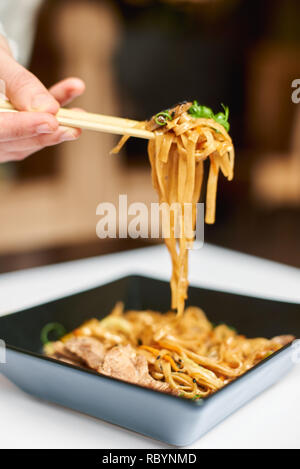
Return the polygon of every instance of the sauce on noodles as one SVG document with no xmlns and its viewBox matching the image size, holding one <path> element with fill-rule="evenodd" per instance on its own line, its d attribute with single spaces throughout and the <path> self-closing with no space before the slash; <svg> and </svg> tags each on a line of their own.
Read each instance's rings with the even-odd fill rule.
<svg viewBox="0 0 300 469">
<path fill-rule="evenodd" d="M 174 108 L 159 113 L 148 122 L 138 124 L 154 132 L 155 138 L 149 141 L 148 153 L 152 171 L 152 183 L 158 194 L 160 203 L 175 204 L 176 209 L 169 212 L 170 237 L 164 239 L 172 259 L 172 270 L 171 287 L 173 312 L 163 314 L 153 311 L 124 311 L 121 303 L 117 304 L 111 314 L 102 320 L 92 319 L 58 341 L 45 344 L 45 353 L 49 356 L 74 365 L 86 367 L 122 380 L 192 399 L 198 399 L 208 396 L 242 374 L 287 343 L 293 340 L 293 336 L 280 336 L 270 340 L 263 338 L 249 339 L 224 324 L 216 326 L 209 322 L 202 310 L 196 307 L 185 308 L 188 285 L 188 248 L 193 246 L 196 220 L 196 204 L 200 197 L 204 179 L 204 165 L 207 160 L 209 167 L 206 194 L 206 223 L 214 223 L 215 219 L 217 186 L 220 170 L 229 181 L 233 179 L 234 159 L 234 148 L 229 134 L 228 109 L 224 107 L 225 112 L 214 115 L 211 110 L 195 103 L 181 103 Z M 185 204 L 192 206 L 190 227 L 184 227 Z M 113 152 L 118 152 L 129 137 L 123 137 Z M 180 237 L 176 236 L 176 226 L 179 226 Z"/>
<path fill-rule="evenodd" d="M 176 318 L 176 313 L 170 312 L 163 314 L 153 311 L 123 311 L 123 303 L 117 303 L 111 314 L 101 320 L 92 319 L 61 339 L 61 341 L 47 344 L 45 348 L 47 355 L 69 363 L 93 369 L 102 374 L 108 374 L 113 377 L 194 400 L 208 396 L 244 373 L 262 360 L 278 350 L 294 338 L 290 336 L 280 336 L 270 340 L 263 338 L 249 339 L 225 324 L 214 326 L 199 307 L 188 307 L 180 319 Z"/>
<path fill-rule="evenodd" d="M 206 212 L 205 221 L 210 224 L 214 223 L 215 219 L 218 176 L 220 171 L 229 180 L 233 180 L 234 160 L 234 150 L 231 138 L 224 126 L 215 120 L 211 111 L 211 118 L 194 117 L 198 112 L 191 114 L 190 109 L 194 110 L 195 104 L 186 102 L 176 106 L 172 109 L 161 112 L 145 123 L 146 129 L 154 132 L 155 138 L 148 143 L 148 153 L 152 171 L 152 183 L 158 194 L 160 204 L 166 203 L 175 209 L 169 211 L 169 220 L 163 219 L 163 233 L 170 227 L 170 236 L 164 238 L 172 260 L 171 294 L 172 296 L 171 307 L 177 311 L 179 317 L 183 314 L 188 287 L 188 258 L 189 250 L 193 245 L 196 220 L 196 205 L 199 200 L 204 178 L 204 162 L 209 161 L 209 171 L 206 194 Z M 190 224 L 184 223 L 186 213 L 188 206 L 192 206 L 191 220 Z M 118 152 L 129 138 L 124 136 L 113 152 Z M 228 127 L 227 117 L 223 113 L 223 121 Z"/>
</svg>

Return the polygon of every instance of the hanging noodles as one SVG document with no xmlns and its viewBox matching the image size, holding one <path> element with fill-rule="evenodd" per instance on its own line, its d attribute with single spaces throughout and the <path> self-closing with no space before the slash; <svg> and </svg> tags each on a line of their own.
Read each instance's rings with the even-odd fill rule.
<svg viewBox="0 0 300 469">
<path fill-rule="evenodd" d="M 203 183 L 204 161 L 209 160 L 210 164 L 206 195 L 206 211 L 205 222 L 211 224 L 215 222 L 216 201 L 218 177 L 220 170 L 228 180 L 232 180 L 234 165 L 234 148 L 229 134 L 228 109 L 224 107 L 225 113 L 220 113 L 215 116 L 209 108 L 200 106 L 195 100 L 194 104 L 186 102 L 178 105 L 172 109 L 159 113 L 145 124 L 146 129 L 154 131 L 155 138 L 148 143 L 148 153 L 152 171 L 152 183 L 158 194 L 160 204 L 166 203 L 175 210 L 169 210 L 169 220 L 162 216 L 162 227 L 165 243 L 170 253 L 172 261 L 172 268 L 171 287 L 172 299 L 171 308 L 177 310 L 179 317 L 183 313 L 188 287 L 188 251 L 193 245 L 196 220 L 196 205 L 199 200 Z M 116 153 L 120 150 L 129 137 L 124 136 L 112 152 Z M 185 222 L 188 218 L 188 203 L 192 209 L 190 217 L 190 223 Z M 210 118 L 199 117 L 205 115 Z"/>
</svg>

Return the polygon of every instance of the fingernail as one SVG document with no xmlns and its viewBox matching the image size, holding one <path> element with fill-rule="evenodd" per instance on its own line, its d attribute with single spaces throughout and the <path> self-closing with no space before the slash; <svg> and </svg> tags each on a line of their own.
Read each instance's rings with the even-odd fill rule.
<svg viewBox="0 0 300 469">
<path fill-rule="evenodd" d="M 36 129 L 37 133 L 42 134 L 46 134 L 53 133 L 54 131 L 50 126 L 50 125 L 46 123 L 44 124 L 40 124 Z"/>
<path fill-rule="evenodd" d="M 67 141 L 76 140 L 78 137 L 78 135 L 76 131 L 74 130 L 66 130 L 61 136 L 61 141 Z"/>
</svg>

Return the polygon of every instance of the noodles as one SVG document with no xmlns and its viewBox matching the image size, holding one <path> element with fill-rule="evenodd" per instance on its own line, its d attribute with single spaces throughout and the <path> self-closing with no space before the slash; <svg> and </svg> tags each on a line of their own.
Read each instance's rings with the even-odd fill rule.
<svg viewBox="0 0 300 469">
<path fill-rule="evenodd" d="M 181 104 L 170 110 L 159 113 L 146 124 L 147 129 L 155 131 L 155 138 L 149 141 L 148 151 L 152 172 L 152 183 L 159 196 L 160 203 L 169 205 L 173 209 L 168 212 L 168 219 L 163 216 L 163 232 L 171 231 L 164 241 L 171 255 L 173 268 L 171 277 L 172 309 L 178 311 L 164 314 L 152 311 L 123 311 L 123 303 L 117 303 L 110 315 L 102 320 L 92 319 L 58 341 L 45 345 L 45 352 L 48 356 L 62 360 L 70 364 L 90 368 L 100 373 L 154 389 L 191 399 L 203 398 L 218 390 L 294 339 L 290 335 L 267 340 L 263 338 L 249 339 L 223 324 L 215 327 L 210 323 L 201 309 L 196 307 L 185 308 L 188 284 L 188 249 L 193 245 L 196 220 L 196 204 L 200 197 L 204 176 L 204 160 L 210 162 L 206 196 L 206 223 L 213 223 L 215 219 L 217 184 L 220 170 L 229 181 L 233 178 L 234 152 L 232 142 L 229 136 L 228 109 L 224 106 L 224 113 L 213 114 L 211 110 L 194 102 Z M 123 137 L 113 152 L 118 152 L 129 137 Z"/>
<path fill-rule="evenodd" d="M 211 110 L 200 106 L 195 102 L 181 104 L 170 110 L 161 112 L 146 123 L 144 127 L 155 132 L 155 139 L 149 141 L 148 148 L 149 159 L 152 169 L 152 183 L 158 194 L 160 203 L 170 205 L 169 219 L 162 217 L 162 227 L 165 243 L 171 256 L 172 262 L 171 290 L 172 296 L 171 308 L 177 310 L 179 317 L 183 313 L 188 287 L 188 249 L 192 248 L 196 223 L 196 203 L 199 201 L 203 183 L 203 163 L 207 158 L 210 164 L 206 195 L 206 212 L 205 221 L 210 224 L 215 222 L 216 202 L 218 177 L 220 170 L 227 179 L 232 181 L 234 164 L 234 152 L 231 139 L 224 126 L 229 128 L 228 120 L 228 111 L 224 105 L 225 114 L 219 112 L 220 121 L 223 125 L 216 121 Z M 128 138 L 124 136 L 113 152 L 118 152 Z M 193 115 L 201 115 L 202 107 L 211 118 L 195 117 Z M 188 213 L 190 205 L 193 213 Z M 197 114 L 190 114 L 191 109 Z"/>
<path fill-rule="evenodd" d="M 110 315 L 99 321 L 94 319 L 84 324 L 73 332 L 62 338 L 62 343 L 67 343 L 71 340 L 78 339 L 84 337 L 96 339 L 102 344 L 106 352 L 121 347 L 131 346 L 139 357 L 143 357 L 147 361 L 150 378 L 168 386 L 168 391 L 185 398 L 196 399 L 205 397 L 216 391 L 248 370 L 260 361 L 279 349 L 292 338 L 276 338 L 269 340 L 261 338 L 255 339 L 248 339 L 224 324 L 214 327 L 207 319 L 204 313 L 200 308 L 190 307 L 185 310 L 181 318 L 176 318 L 176 314 L 172 312 L 162 314 L 152 311 L 131 311 L 123 312 L 123 305 L 119 302 Z M 130 376 L 126 374 L 126 367 L 122 366 L 122 379 L 130 381 Z M 97 370 L 102 373 L 101 366 Z M 141 383 L 147 387 L 147 382 Z M 161 331 L 165 331 L 162 336 Z"/>
</svg>

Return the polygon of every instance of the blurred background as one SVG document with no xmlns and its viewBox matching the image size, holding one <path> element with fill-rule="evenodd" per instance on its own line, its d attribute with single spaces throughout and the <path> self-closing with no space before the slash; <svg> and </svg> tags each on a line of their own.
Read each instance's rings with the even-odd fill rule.
<svg viewBox="0 0 300 469">
<path fill-rule="evenodd" d="M 79 76 L 86 81 L 87 91 L 75 104 L 89 111 L 128 117 L 141 120 L 183 99 L 195 99 L 218 112 L 222 101 L 230 107 L 231 134 L 236 146 L 236 176 L 231 184 L 221 178 L 217 207 L 217 223 L 205 229 L 205 241 L 300 267 L 300 104 L 294 104 L 291 99 L 293 79 L 300 78 L 300 2 L 296 0 L 160 0 L 44 0 L 38 12 L 34 44 L 29 67 L 47 86 L 69 75 Z M 117 202 L 118 195 L 127 193 L 129 200 L 149 203 L 157 198 L 151 186 L 150 171 L 146 155 L 146 142 L 133 138 L 120 155 L 108 155 L 116 140 L 115 136 L 85 132 L 80 140 L 44 150 L 22 162 L 0 165 L 0 272 L 75 259 L 142 246 L 154 241 L 138 240 L 99 240 L 96 235 L 96 206 L 103 201 Z"/>
</svg>

